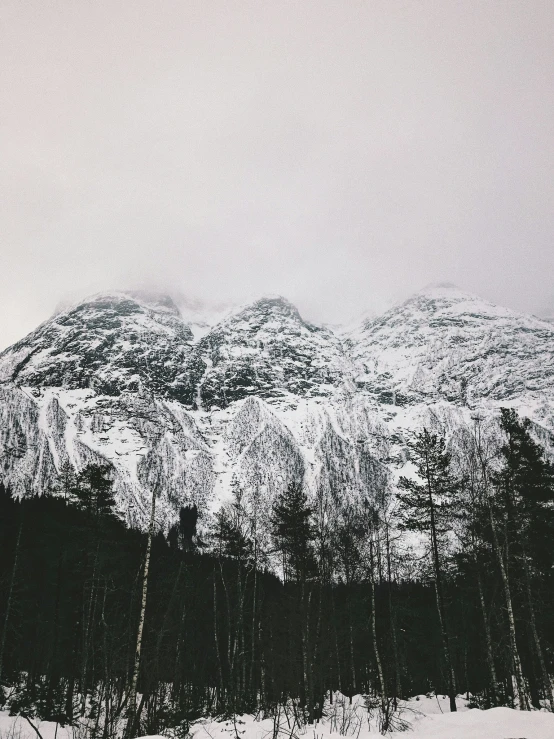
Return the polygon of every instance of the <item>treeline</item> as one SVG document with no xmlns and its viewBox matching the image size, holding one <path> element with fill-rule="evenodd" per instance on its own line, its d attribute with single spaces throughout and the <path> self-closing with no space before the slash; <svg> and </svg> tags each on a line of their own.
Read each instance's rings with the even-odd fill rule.
<svg viewBox="0 0 554 739">
<path fill-rule="evenodd" d="M 91 464 L 76 477 L 68 466 L 62 471 L 58 490 L 18 501 L 0 487 L 0 701 L 13 712 L 69 724 L 85 717 L 93 737 L 152 734 L 177 725 L 186 734 L 189 723 L 200 716 L 262 711 L 268 714 L 291 699 L 309 722 L 319 717 L 326 695 L 366 693 L 381 711 L 383 731 L 388 728 L 398 699 L 431 691 L 447 694 L 469 693 L 478 706 L 552 707 L 554 607 L 554 471 L 530 433 L 529 423 L 505 410 L 494 433 L 480 422 L 449 440 L 423 429 L 410 448 L 415 475 L 401 479 L 393 504 L 376 507 L 370 500 L 346 506 L 337 501 L 308 500 L 302 488 L 292 485 L 277 498 L 268 519 L 235 488 L 234 499 L 217 514 L 211 528 L 209 546 L 198 546 L 195 508 L 183 508 L 179 523 L 165 536 L 155 528 L 155 494 L 149 533 L 126 528 L 115 515 L 109 468 Z M 406 548 L 406 529 L 415 532 L 413 549 Z"/>
</svg>

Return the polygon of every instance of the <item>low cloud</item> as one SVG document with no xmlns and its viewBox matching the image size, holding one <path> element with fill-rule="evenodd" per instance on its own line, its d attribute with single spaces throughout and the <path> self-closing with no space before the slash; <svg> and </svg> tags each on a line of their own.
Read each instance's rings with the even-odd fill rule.
<svg viewBox="0 0 554 739">
<path fill-rule="evenodd" d="M 0 45 L 0 91 L 5 102 L 0 123 L 0 201 L 2 230 L 0 347 L 11 343 L 50 315 L 58 303 L 104 289 L 138 287 L 164 289 L 214 304 L 241 302 L 264 293 L 282 293 L 313 321 L 342 322 L 365 310 L 379 309 L 430 282 L 448 280 L 494 301 L 531 312 L 551 303 L 554 265 L 554 17 L 549 3 L 532 0 L 525 3 L 351 2 L 146 2 L 49 3 L 9 1 L 3 2 Z"/>
</svg>

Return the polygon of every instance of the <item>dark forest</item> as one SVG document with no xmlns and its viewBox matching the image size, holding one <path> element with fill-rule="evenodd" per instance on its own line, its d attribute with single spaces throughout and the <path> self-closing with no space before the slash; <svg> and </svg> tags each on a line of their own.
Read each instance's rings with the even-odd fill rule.
<svg viewBox="0 0 554 739">
<path fill-rule="evenodd" d="M 76 475 L 66 469 L 57 490 L 17 500 L 2 485 L 0 503 L 0 700 L 11 712 L 68 724 L 86 715 L 95 737 L 114 737 L 126 719 L 126 735 L 158 734 L 168 727 L 180 727 L 185 735 L 191 722 L 204 715 L 225 716 L 247 712 L 268 715 L 291 699 L 310 723 L 336 690 L 347 696 L 363 693 L 380 705 L 384 716 L 393 715 L 397 700 L 421 693 L 468 694 L 474 706 L 552 707 L 554 608 L 554 472 L 525 422 L 512 411 L 502 411 L 502 444 L 493 464 L 478 425 L 465 441 L 465 451 L 455 464 L 442 437 L 422 429 L 411 449 L 419 479 L 402 479 L 392 514 L 367 503 L 337 512 L 332 525 L 323 525 L 317 506 L 294 484 L 276 499 L 271 514 L 272 553 L 262 551 L 252 522 L 241 507 L 240 493 L 218 513 L 204 542 L 198 534 L 195 508 L 182 508 L 180 521 L 166 534 L 155 530 L 155 495 L 149 532 L 128 529 L 115 515 L 109 467 L 91 465 Z M 424 544 L 417 555 L 400 546 L 407 531 L 418 532 Z"/>
</svg>

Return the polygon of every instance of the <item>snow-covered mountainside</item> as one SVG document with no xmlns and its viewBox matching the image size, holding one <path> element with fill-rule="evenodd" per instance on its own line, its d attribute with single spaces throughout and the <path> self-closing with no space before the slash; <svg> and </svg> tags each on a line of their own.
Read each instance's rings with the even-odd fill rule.
<svg viewBox="0 0 554 739">
<path fill-rule="evenodd" d="M 184 503 L 196 502 L 202 515 L 216 508 L 235 485 L 242 487 L 247 504 L 260 506 L 266 515 L 276 494 L 294 480 L 333 505 L 365 498 L 376 501 L 389 494 L 395 476 L 406 462 L 406 442 L 411 432 L 425 425 L 455 431 L 476 413 L 493 417 L 502 405 L 510 405 L 534 420 L 536 431 L 549 446 L 554 440 L 554 325 L 498 307 L 449 286 L 428 288 L 379 317 L 367 319 L 345 336 L 303 321 L 296 308 L 282 298 L 265 298 L 229 313 L 211 327 L 195 316 L 195 335 L 170 298 L 127 293 L 99 294 L 55 316 L 0 355 L 0 455 L 3 479 L 22 495 L 54 485 L 60 466 L 69 461 L 77 470 L 90 461 L 106 461 L 113 465 L 119 511 L 131 524 L 144 525 L 153 487 L 159 493 L 158 520 L 167 527 Z"/>
<path fill-rule="evenodd" d="M 427 288 L 376 319 L 366 322 L 350 336 L 352 353 L 360 371 L 356 381 L 358 386 L 378 395 L 382 402 L 398 405 L 435 402 L 440 399 L 459 406 L 472 406 L 478 404 L 530 406 L 541 416 L 548 426 L 553 427 L 551 403 L 554 396 L 554 327 L 546 321 L 490 304 L 450 285 Z"/>
<path fill-rule="evenodd" d="M 309 324 L 303 320 L 294 306 L 282 298 L 263 298 L 219 323 L 201 339 L 193 351 L 184 372 L 189 389 L 189 403 L 202 407 L 226 407 L 232 402 L 251 395 L 263 398 L 283 398 L 289 396 L 327 396 L 342 382 L 348 361 L 339 339 L 328 330 Z"/>
<path fill-rule="evenodd" d="M 96 296 L 58 314 L 0 355 L 0 381 L 35 387 L 61 387 L 69 389 L 91 388 L 100 394 L 117 395 L 124 391 L 139 391 L 142 387 L 163 396 L 176 396 L 175 379 L 188 356 L 193 335 L 189 327 L 183 323 L 178 310 L 170 298 L 140 294 L 121 294 L 115 293 Z"/>
</svg>

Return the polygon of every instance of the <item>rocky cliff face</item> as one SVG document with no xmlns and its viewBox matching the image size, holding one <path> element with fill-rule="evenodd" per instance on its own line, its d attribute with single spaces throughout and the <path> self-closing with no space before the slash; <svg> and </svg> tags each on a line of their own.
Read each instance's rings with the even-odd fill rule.
<svg viewBox="0 0 554 739">
<path fill-rule="evenodd" d="M 116 396 L 125 391 L 149 390 L 161 396 L 174 397 L 179 394 L 174 382 L 189 354 L 193 335 L 190 329 L 182 320 L 176 307 L 169 297 L 157 298 L 139 294 L 121 294 L 115 293 L 96 296 L 60 313 L 40 326 L 32 333 L 0 355 L 0 381 L 38 388 L 55 387 L 70 389 L 91 388 L 100 394 Z"/>
<path fill-rule="evenodd" d="M 305 322 L 291 304 L 280 298 L 265 298 L 234 312 L 199 334 L 196 339 L 170 299 L 134 294 L 101 294 L 57 315 L 0 355 L 0 456 L 3 478 L 21 495 L 53 486 L 65 461 L 79 469 L 90 461 L 107 461 L 113 466 L 119 511 L 133 525 L 145 525 L 152 488 L 159 492 L 159 522 L 167 528 L 183 504 L 195 502 L 204 518 L 228 497 L 234 485 L 242 488 L 247 505 L 258 506 L 266 517 L 276 494 L 293 481 L 304 484 L 311 494 L 333 506 L 366 498 L 377 503 L 388 495 L 407 458 L 406 441 L 420 427 L 445 428 L 452 436 L 476 414 L 493 417 L 502 405 L 511 405 L 534 421 L 536 432 L 549 447 L 554 441 L 554 325 L 492 305 L 451 287 L 436 287 L 422 291 L 403 304 L 341 336 Z"/>
<path fill-rule="evenodd" d="M 549 322 L 493 305 L 450 286 L 438 286 L 418 293 L 403 304 L 366 323 L 351 335 L 353 355 L 363 373 L 359 375 L 358 382 L 371 390 L 383 388 L 385 392 L 397 392 L 396 402 L 415 402 L 442 398 L 451 402 L 463 404 L 481 399 L 502 402 L 519 399 L 525 395 L 549 395 L 554 377 L 554 333 Z"/>
<path fill-rule="evenodd" d="M 282 298 L 264 298 L 241 310 L 212 328 L 196 345 L 184 370 L 183 383 L 187 388 L 188 402 L 200 408 L 225 407 L 235 401 L 251 395 L 266 399 L 306 396 L 329 396 L 343 380 L 348 361 L 339 338 L 327 330 L 305 322 L 292 304 Z"/>
</svg>

